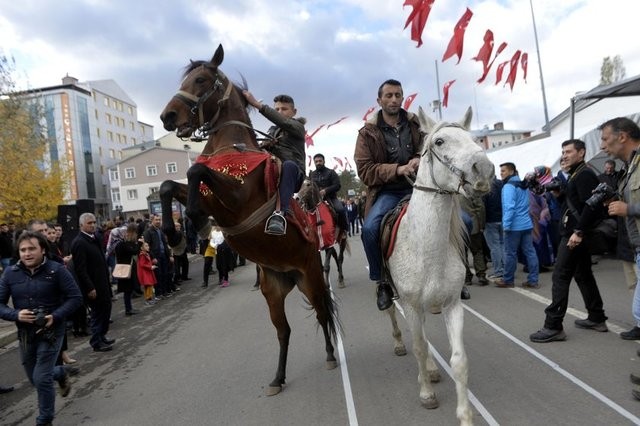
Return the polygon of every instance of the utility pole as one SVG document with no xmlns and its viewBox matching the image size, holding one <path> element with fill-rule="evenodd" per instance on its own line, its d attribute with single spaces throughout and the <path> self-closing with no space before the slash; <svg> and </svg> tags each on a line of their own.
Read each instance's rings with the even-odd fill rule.
<svg viewBox="0 0 640 426">
<path fill-rule="evenodd" d="M 435 107 L 437 107 L 438 113 L 438 117 L 441 122 L 442 118 L 442 109 L 441 105 L 442 105 L 440 94 L 439 72 L 438 69 L 438 62 L 439 61 L 435 60 L 436 80 L 438 97 L 436 106 L 435 104 L 434 106 L 434 110 L 436 109 Z"/>
<path fill-rule="evenodd" d="M 534 0 L 530 0 L 530 5 L 533 25 L 537 56 L 538 61 L 540 78 L 541 82 L 541 86 L 543 102 L 543 106 L 545 118 L 545 124 L 546 132 L 550 134 L 549 118 L 548 113 L 544 82 L 540 54 L 538 39 L 537 31 L 536 27 L 534 11 L 532 1 Z"/>
</svg>

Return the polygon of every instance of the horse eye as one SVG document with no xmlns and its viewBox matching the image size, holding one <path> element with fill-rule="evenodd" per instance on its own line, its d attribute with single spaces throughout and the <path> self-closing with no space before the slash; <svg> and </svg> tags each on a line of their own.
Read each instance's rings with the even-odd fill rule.
<svg viewBox="0 0 640 426">
<path fill-rule="evenodd" d="M 441 138 L 437 138 L 434 143 L 435 143 L 436 146 L 442 146 L 440 145 L 444 144 L 444 140 Z"/>
<path fill-rule="evenodd" d="M 206 80 L 205 78 L 201 77 L 197 77 L 195 81 L 197 85 L 198 84 L 201 84 L 205 82 Z"/>
</svg>

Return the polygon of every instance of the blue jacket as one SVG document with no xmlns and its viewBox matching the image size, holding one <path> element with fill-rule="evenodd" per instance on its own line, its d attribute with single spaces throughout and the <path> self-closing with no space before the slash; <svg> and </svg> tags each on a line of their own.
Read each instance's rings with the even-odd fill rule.
<svg viewBox="0 0 640 426">
<path fill-rule="evenodd" d="M 23 309 L 34 309 L 42 307 L 53 316 L 54 324 L 59 324 L 67 317 L 74 313 L 82 303 L 82 295 L 78 286 L 69 271 L 62 265 L 50 260 L 46 259 L 43 263 L 35 269 L 33 274 L 20 262 L 8 268 L 0 278 L 0 318 L 16 322 L 19 328 L 32 327 L 29 323 L 18 322 L 18 312 Z M 10 297 L 12 298 L 13 308 L 7 305 Z"/>
<path fill-rule="evenodd" d="M 505 180 L 502 190 L 502 222 L 504 231 L 524 231 L 533 229 L 533 225 L 529 213 L 529 198 L 528 189 L 520 187 L 521 180 L 517 175 L 513 175 Z"/>
</svg>

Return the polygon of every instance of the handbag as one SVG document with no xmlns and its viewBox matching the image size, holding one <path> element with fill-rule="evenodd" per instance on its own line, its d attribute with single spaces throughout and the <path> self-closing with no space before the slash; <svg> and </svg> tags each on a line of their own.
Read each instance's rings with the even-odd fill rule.
<svg viewBox="0 0 640 426">
<path fill-rule="evenodd" d="M 112 276 L 117 279 L 130 279 L 131 277 L 132 265 L 131 263 L 129 264 L 116 264 L 113 269 Z"/>
</svg>

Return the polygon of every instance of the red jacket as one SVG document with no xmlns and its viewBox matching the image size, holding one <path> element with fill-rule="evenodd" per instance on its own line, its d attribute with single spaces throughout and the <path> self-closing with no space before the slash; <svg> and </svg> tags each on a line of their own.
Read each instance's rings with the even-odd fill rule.
<svg viewBox="0 0 640 426">
<path fill-rule="evenodd" d="M 140 285 L 145 286 L 155 286 L 157 282 L 152 268 L 153 264 L 150 256 L 148 253 L 141 251 L 138 256 L 137 267 L 137 275 Z"/>
</svg>

